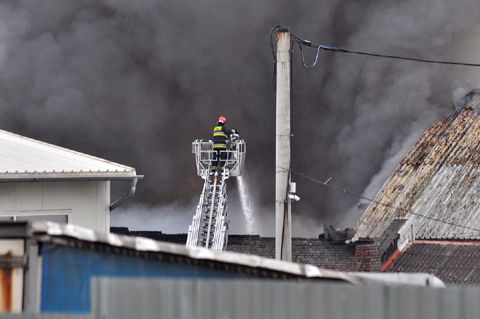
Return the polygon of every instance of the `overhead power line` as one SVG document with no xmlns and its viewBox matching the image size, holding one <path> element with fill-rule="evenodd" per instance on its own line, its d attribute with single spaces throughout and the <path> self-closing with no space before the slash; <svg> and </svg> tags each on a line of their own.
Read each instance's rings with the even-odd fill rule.
<svg viewBox="0 0 480 319">
<path fill-rule="evenodd" d="M 411 61 L 427 63 L 431 63 L 449 65 L 469 66 L 474 67 L 480 67 L 480 64 L 459 62 L 445 61 L 434 60 L 415 58 L 401 56 L 380 54 L 351 50 L 343 49 L 330 46 L 314 44 L 307 40 L 302 40 L 293 35 L 294 42 L 299 44 L 302 54 L 302 61 L 305 68 L 311 68 L 315 66 L 318 61 L 319 54 L 320 50 L 347 53 L 377 57 L 395 59 Z M 314 63 L 310 67 L 305 64 L 303 53 L 303 46 L 316 48 L 317 51 Z"/>
<path fill-rule="evenodd" d="M 459 66 L 480 67 L 480 63 L 469 63 L 461 62 L 443 61 L 430 59 L 426 59 L 416 58 L 394 55 L 390 55 L 367 52 L 346 49 L 329 46 L 325 45 L 315 44 L 308 40 L 301 39 L 291 33 L 293 43 L 298 43 L 301 51 L 302 58 L 302 62 L 305 68 L 313 68 L 317 64 L 319 56 L 320 51 L 322 50 L 335 52 L 346 53 L 376 57 L 394 59 L 434 64 L 453 65 Z M 303 52 L 303 47 L 315 48 L 317 50 L 314 62 L 310 65 L 306 65 Z M 278 25 L 271 29 L 270 38 L 271 44 L 274 55 L 274 62 L 276 62 L 275 53 L 273 47 L 272 35 L 275 30 L 282 27 Z"/>
</svg>

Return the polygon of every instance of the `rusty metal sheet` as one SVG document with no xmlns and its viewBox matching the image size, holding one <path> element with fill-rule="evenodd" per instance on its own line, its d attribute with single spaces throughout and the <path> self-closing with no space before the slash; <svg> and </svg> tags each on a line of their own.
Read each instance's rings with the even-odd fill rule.
<svg viewBox="0 0 480 319">
<path fill-rule="evenodd" d="M 442 139 L 445 134 L 446 129 L 451 125 L 454 119 L 458 114 L 454 109 L 451 114 L 456 116 L 454 117 L 452 116 L 443 118 L 443 119 L 436 123 L 422 135 L 422 136 L 416 143 L 409 151 L 405 156 L 400 163 L 403 164 L 418 164 L 422 162 L 427 156 L 437 142 Z"/>
<path fill-rule="evenodd" d="M 356 225 L 357 234 L 354 239 L 380 236 L 395 218 L 405 216 L 414 219 L 417 238 L 480 239 L 480 200 L 476 198 L 480 190 L 480 92 L 475 91 L 469 95 L 467 101 L 462 107 L 453 109 L 450 114 L 432 126 L 406 155 L 400 164 L 385 183 Z"/>
<path fill-rule="evenodd" d="M 406 212 L 403 210 L 409 209 L 411 198 L 416 194 L 417 190 L 409 191 L 405 191 L 412 188 L 412 182 L 423 180 L 425 178 L 416 178 L 417 175 L 428 175 L 428 172 L 424 172 L 422 166 L 406 165 L 400 165 L 389 178 L 373 201 L 369 206 L 359 221 L 356 226 L 357 233 L 355 238 L 376 237 L 381 235 L 386 227 L 392 222 L 394 218 L 405 216 Z"/>
<path fill-rule="evenodd" d="M 24 257 L 24 240 L 20 239 L 2 239 L 0 242 L 0 259 L 3 260 L 0 270 L 0 312 L 14 312 L 18 313 L 22 311 L 23 297 L 23 264 L 18 264 L 18 257 Z"/>
<path fill-rule="evenodd" d="M 410 176 L 409 171 L 413 166 L 399 166 L 386 182 L 384 186 L 377 194 L 373 202 L 368 207 L 360 219 L 356 226 L 357 234 L 360 238 L 365 237 L 374 230 L 369 226 L 376 225 L 382 222 L 382 220 L 389 216 L 387 212 L 389 209 L 388 205 L 393 205 L 396 195 L 400 194 L 395 190 L 402 189 L 405 183 L 404 179 Z M 361 232 L 366 229 L 365 233 Z"/>
<path fill-rule="evenodd" d="M 450 156 L 446 159 L 445 164 L 454 165 L 476 164 L 476 165 L 480 164 L 480 156 L 479 152 L 480 150 L 480 121 L 476 120 L 467 131 L 457 142 L 455 149 L 450 153 Z"/>
<path fill-rule="evenodd" d="M 480 97 L 477 92 L 472 92 L 465 97 L 467 101 L 463 108 L 458 108 L 454 105 L 450 113 L 445 117 L 430 127 L 409 151 L 400 163 L 403 164 L 421 164 L 423 161 L 433 149 L 435 145 L 442 143 L 451 131 L 458 131 L 458 127 L 466 126 L 465 117 L 469 115 L 474 115 L 480 107 Z M 475 109 L 475 113 L 471 111 Z"/>
<path fill-rule="evenodd" d="M 425 164 L 436 165 L 440 165 L 450 156 L 452 151 L 454 151 L 458 143 L 465 134 L 465 133 L 478 118 L 476 112 L 472 110 L 464 109 L 457 117 L 450 127 L 449 126 L 445 134 L 444 138 L 439 141 L 432 149 L 428 156 L 424 160 Z"/>
</svg>

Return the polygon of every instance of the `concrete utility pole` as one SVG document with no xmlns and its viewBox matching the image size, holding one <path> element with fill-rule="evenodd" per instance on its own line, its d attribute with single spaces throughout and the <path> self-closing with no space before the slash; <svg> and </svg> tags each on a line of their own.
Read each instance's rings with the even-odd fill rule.
<svg viewBox="0 0 480 319">
<path fill-rule="evenodd" d="M 290 115 L 291 73 L 290 60 L 291 54 L 290 50 L 291 46 L 290 33 L 289 28 L 282 28 L 277 30 L 277 52 L 276 81 L 277 85 L 276 92 L 276 166 L 275 168 L 276 174 L 275 207 L 276 221 L 276 260 L 282 260 L 291 261 L 291 215 L 289 197 L 289 184 L 290 180 L 289 175 L 291 157 L 290 150 Z"/>
</svg>

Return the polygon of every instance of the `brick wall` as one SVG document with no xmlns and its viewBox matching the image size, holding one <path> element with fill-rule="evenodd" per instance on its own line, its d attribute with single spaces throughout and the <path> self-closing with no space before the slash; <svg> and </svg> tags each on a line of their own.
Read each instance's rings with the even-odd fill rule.
<svg viewBox="0 0 480 319">
<path fill-rule="evenodd" d="M 380 272 L 382 265 L 380 251 L 380 246 L 377 242 L 369 245 L 360 245 L 356 246 L 355 259 L 356 268 L 355 271 L 364 272 Z"/>
<path fill-rule="evenodd" d="M 318 267 L 332 270 L 347 271 L 355 271 L 355 246 L 339 245 L 326 245 L 324 241 L 320 241 L 318 238 L 292 238 L 292 261 L 302 263 L 310 264 L 318 266 Z"/>
<path fill-rule="evenodd" d="M 321 241 L 317 238 L 292 238 L 292 261 L 306 264 L 310 264 L 327 269 L 345 271 L 356 271 L 356 263 L 355 246 L 339 245 L 325 245 L 325 241 Z M 260 237 L 257 235 L 229 235 L 227 251 L 231 251 L 236 252 L 255 255 L 270 258 L 275 258 L 275 238 Z"/>
<path fill-rule="evenodd" d="M 356 245 L 336 244 L 326 245 L 324 241 L 317 238 L 292 238 L 292 261 L 295 262 L 314 265 L 325 269 L 343 271 L 381 271 L 381 262 L 379 253 L 380 245 L 376 243 L 368 245 Z M 261 237 L 257 235 L 229 235 L 228 240 L 227 251 L 249 254 L 269 258 L 275 258 L 275 238 L 271 237 Z M 164 234 L 160 232 L 136 231 L 128 232 L 128 228 L 123 234 L 146 237 L 161 241 L 170 242 L 184 245 L 186 242 L 187 234 Z M 114 231 L 120 233 L 120 229 Z"/>
<path fill-rule="evenodd" d="M 229 235 L 228 238 L 227 251 L 231 251 L 236 252 L 259 256 L 269 258 L 275 258 L 275 238 L 263 237 L 256 235 Z"/>
</svg>

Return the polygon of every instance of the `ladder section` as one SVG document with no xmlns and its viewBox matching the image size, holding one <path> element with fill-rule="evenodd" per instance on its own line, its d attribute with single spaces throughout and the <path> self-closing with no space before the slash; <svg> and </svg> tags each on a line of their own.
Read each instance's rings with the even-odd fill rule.
<svg viewBox="0 0 480 319">
<path fill-rule="evenodd" d="M 224 172 L 220 172 L 216 169 L 216 175 L 212 176 L 213 145 L 213 141 L 195 140 L 192 144 L 192 151 L 195 155 L 197 174 L 205 180 L 203 188 L 192 222 L 188 229 L 187 241 L 186 247 L 203 247 L 215 250 L 226 250 L 228 240 L 229 220 L 227 216 L 228 210 L 227 204 L 226 181 L 229 177 L 241 176 L 246 153 L 246 145 L 244 141 L 239 139 L 238 134 L 236 138 L 232 138 L 227 142 Z"/>
<path fill-rule="evenodd" d="M 225 250 L 227 245 L 228 237 L 229 220 L 227 216 L 228 210 L 227 204 L 226 183 L 225 184 L 226 176 L 222 175 L 205 179 L 204 187 L 197 206 L 196 212 L 193 218 L 192 223 L 189 227 L 187 239 L 187 247 L 193 247 L 195 246 L 200 247 L 209 248 L 213 250 Z"/>
</svg>

